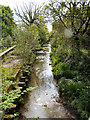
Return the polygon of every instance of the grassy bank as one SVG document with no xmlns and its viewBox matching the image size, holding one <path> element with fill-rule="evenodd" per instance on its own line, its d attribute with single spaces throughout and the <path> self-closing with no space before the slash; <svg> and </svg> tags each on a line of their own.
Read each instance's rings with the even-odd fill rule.
<svg viewBox="0 0 90 120">
<path fill-rule="evenodd" d="M 67 104 L 77 111 L 77 112 L 81 117 L 84 120 L 89 118 L 90 114 L 90 101 L 89 96 L 90 98 L 89 91 L 90 93 L 89 84 L 90 86 L 89 77 L 89 58 L 88 53 L 89 51 L 84 48 L 79 51 L 76 49 L 72 48 L 71 50 L 70 45 L 70 44 L 63 43 L 63 39 L 66 43 L 66 39 L 68 41 L 71 41 L 69 40 L 74 38 L 67 39 L 68 38 L 65 38 L 64 34 L 61 33 L 58 37 L 58 34 L 56 33 L 54 33 L 53 37 L 51 39 L 51 43 L 52 49 L 51 56 L 53 67 L 53 72 L 54 76 L 56 79 L 58 83 L 59 87 L 59 92 L 61 97 L 65 100 Z"/>
</svg>

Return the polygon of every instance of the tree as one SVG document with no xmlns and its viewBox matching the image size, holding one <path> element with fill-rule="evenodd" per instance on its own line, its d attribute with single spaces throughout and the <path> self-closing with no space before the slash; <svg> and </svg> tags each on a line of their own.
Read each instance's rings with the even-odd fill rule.
<svg viewBox="0 0 90 120">
<path fill-rule="evenodd" d="M 40 11 L 40 7 L 36 7 L 38 6 L 36 5 L 32 2 L 28 5 L 24 3 L 22 7 L 21 6 L 21 11 L 17 6 L 17 10 L 16 8 L 15 11 L 16 14 L 22 21 L 24 23 L 27 25 L 31 25 L 31 24 L 35 22 L 33 21 L 36 21 L 38 19 Z"/>
<path fill-rule="evenodd" d="M 16 42 L 17 40 L 17 49 L 16 50 L 17 54 L 20 58 L 21 59 L 22 59 L 24 64 L 28 64 L 32 63 L 35 57 L 36 51 L 40 46 L 39 43 L 38 38 L 39 40 L 39 36 L 38 27 L 34 24 L 30 25 L 32 26 L 26 26 L 26 28 L 22 29 L 17 29 L 16 33 L 17 32 Z"/>
<path fill-rule="evenodd" d="M 74 35 L 82 34 L 83 35 L 87 30 L 88 28 L 89 30 L 90 18 L 90 11 L 89 2 L 85 2 L 77 1 L 79 2 L 74 1 L 70 0 L 72 1 L 60 2 L 57 0 L 52 0 L 54 1 L 50 0 L 52 1 L 49 3 L 50 4 L 46 6 L 46 10 L 50 10 L 50 14 L 53 18 L 56 21 L 60 20 L 64 26 L 66 28 L 70 27 L 72 30 Z"/>
<path fill-rule="evenodd" d="M 41 14 L 38 19 L 39 20 L 34 23 L 37 25 L 40 38 L 39 39 L 40 44 L 42 44 L 46 43 L 49 39 L 49 34 L 48 29 L 46 25 L 46 23 L 43 16 Z"/>
<path fill-rule="evenodd" d="M 8 35 L 12 36 L 12 32 L 15 24 L 13 16 L 13 13 L 9 6 L 3 6 L 1 7 L 2 11 L 2 16 L 1 14 L 2 20 L 2 37 L 4 38 L 8 36 Z"/>
<path fill-rule="evenodd" d="M 40 7 L 35 4 L 35 3 L 32 2 L 28 5 L 24 3 L 22 7 L 21 8 L 21 13 L 19 8 L 18 10 L 18 6 L 16 10 L 15 8 L 16 15 L 21 18 L 23 25 L 24 23 L 24 27 L 35 25 L 38 27 L 39 37 L 38 41 L 39 41 L 40 44 L 42 44 L 46 42 L 47 40 L 48 42 L 49 34 L 48 30 L 46 24 L 46 23 L 43 16 L 42 15 L 42 10 L 40 5 Z"/>
<path fill-rule="evenodd" d="M 81 37 L 88 32 L 90 28 L 89 23 L 90 25 L 90 9 L 88 0 L 87 2 L 78 1 L 78 2 L 70 0 L 70 1 L 63 2 L 62 0 L 62 2 L 58 0 L 51 0 L 51 1 L 48 6 L 47 4 L 45 10 L 49 12 L 47 13 L 50 14 L 54 21 L 57 22 L 61 21 L 61 22 L 66 30 L 67 34 L 70 33 L 70 37 L 72 37 L 71 41 L 72 45 L 72 50 L 73 48 L 76 49 L 80 54 L 80 44 L 82 44 Z M 74 48 L 73 46 L 74 44 Z"/>
</svg>

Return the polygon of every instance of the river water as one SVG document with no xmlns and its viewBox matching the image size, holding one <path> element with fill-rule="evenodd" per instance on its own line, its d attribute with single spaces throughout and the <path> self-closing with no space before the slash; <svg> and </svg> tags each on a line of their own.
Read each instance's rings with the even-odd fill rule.
<svg viewBox="0 0 90 120">
<path fill-rule="evenodd" d="M 68 111 L 63 105 L 61 102 L 57 102 L 60 101 L 58 90 L 57 84 L 53 77 L 52 68 L 50 57 L 51 47 L 50 43 L 49 43 L 43 46 L 43 51 L 38 51 L 37 54 L 38 54 L 36 60 L 35 64 L 34 64 L 31 76 L 31 79 L 28 85 L 28 87 L 32 86 L 30 87 L 38 86 L 38 88 L 37 89 L 32 91 L 33 92 L 29 92 L 27 97 L 25 99 L 23 107 L 20 109 L 20 113 L 26 118 L 31 118 L 33 117 L 38 118 L 36 117 L 43 118 L 71 118 L 71 114 Z"/>
</svg>

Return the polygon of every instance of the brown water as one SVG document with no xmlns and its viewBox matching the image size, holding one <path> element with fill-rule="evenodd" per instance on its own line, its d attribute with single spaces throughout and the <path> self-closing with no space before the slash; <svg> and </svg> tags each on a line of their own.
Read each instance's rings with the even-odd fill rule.
<svg viewBox="0 0 90 120">
<path fill-rule="evenodd" d="M 20 109 L 21 114 L 27 118 L 35 117 L 44 118 L 71 118 L 71 116 L 67 109 L 64 107 L 62 103 L 61 103 L 57 101 L 60 101 L 58 90 L 58 88 L 56 82 L 53 77 L 51 62 L 50 57 L 51 48 L 50 43 L 45 45 L 44 46 L 42 51 L 38 51 L 38 55 L 36 59 L 36 61 L 33 67 L 32 75 L 31 76 L 31 80 L 28 85 L 29 87 L 32 86 L 38 86 L 38 89 L 35 90 L 29 93 L 28 92 L 28 97 L 26 98 L 24 106 Z"/>
</svg>

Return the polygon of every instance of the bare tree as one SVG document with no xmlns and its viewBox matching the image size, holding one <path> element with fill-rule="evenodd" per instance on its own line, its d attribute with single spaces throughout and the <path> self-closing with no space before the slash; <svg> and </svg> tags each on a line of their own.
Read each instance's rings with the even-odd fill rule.
<svg viewBox="0 0 90 120">
<path fill-rule="evenodd" d="M 41 6 L 38 5 L 32 2 L 30 2 L 28 6 L 26 3 L 23 3 L 23 7 L 22 5 L 19 9 L 17 5 L 17 8 L 15 10 L 16 15 L 23 21 L 21 22 L 23 22 L 27 25 L 32 25 L 30 24 L 34 23 L 34 21 L 38 20 L 40 11 L 41 10 Z"/>
</svg>

